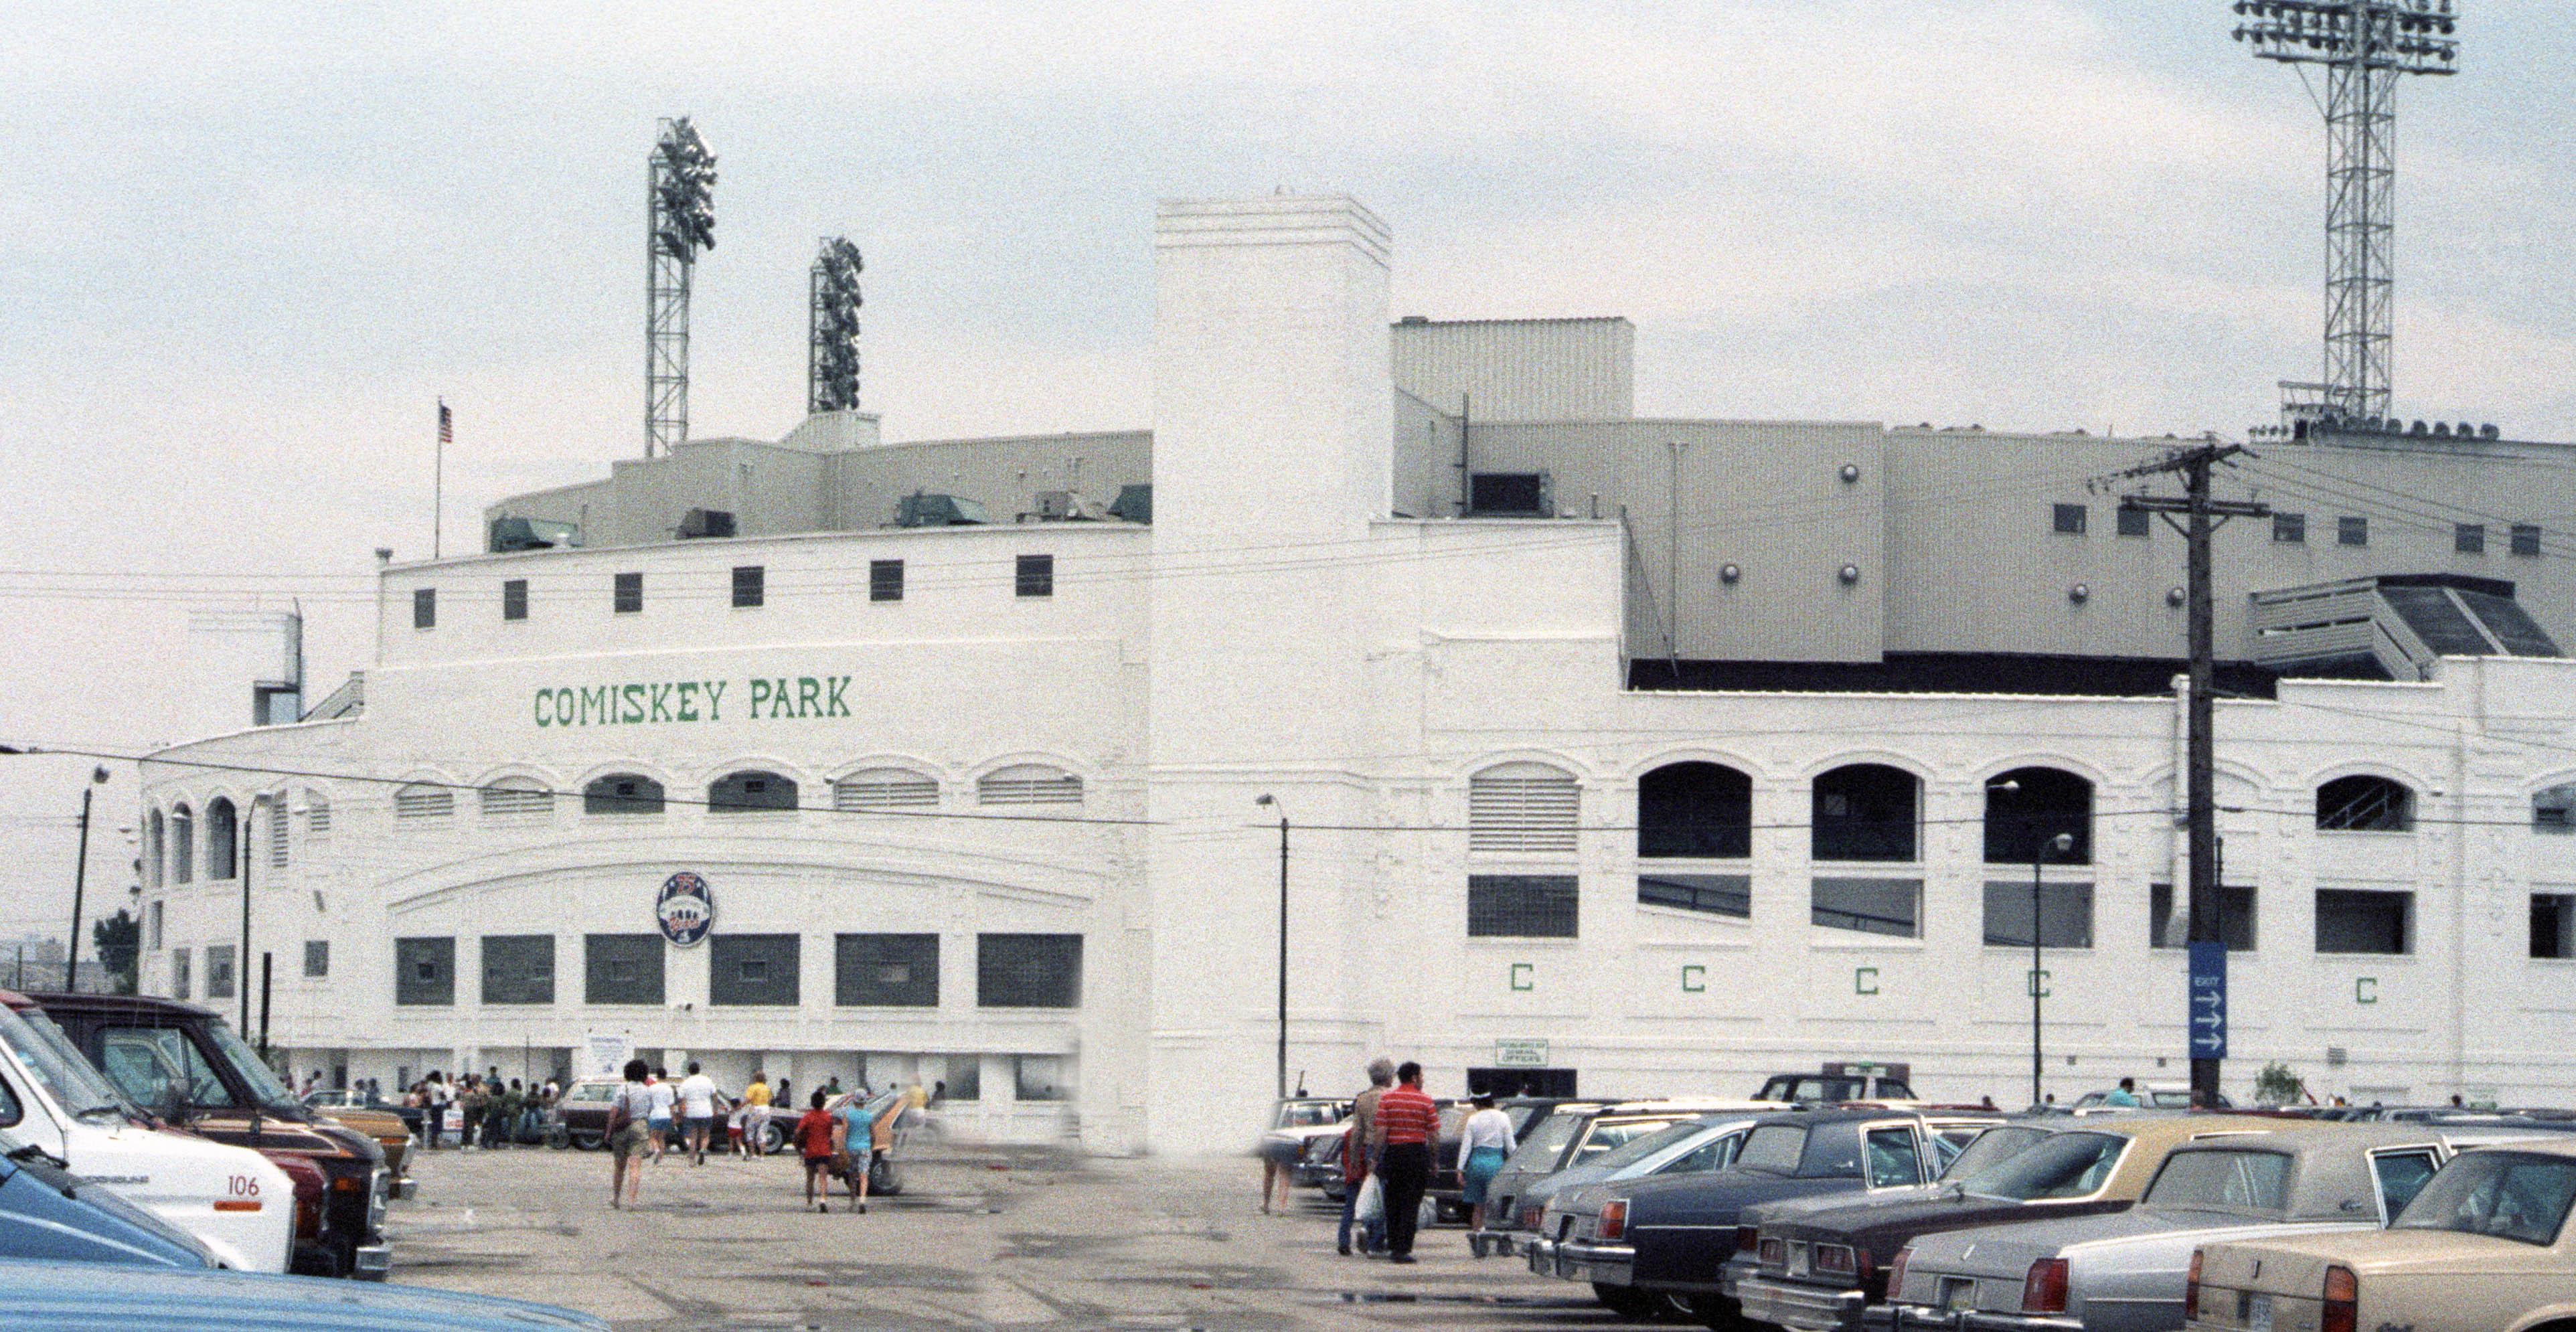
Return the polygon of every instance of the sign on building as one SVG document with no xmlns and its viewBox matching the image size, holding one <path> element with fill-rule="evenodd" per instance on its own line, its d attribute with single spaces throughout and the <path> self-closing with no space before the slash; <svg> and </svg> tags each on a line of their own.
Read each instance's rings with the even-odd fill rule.
<svg viewBox="0 0 2576 1332">
<path fill-rule="evenodd" d="M 1541 1068 L 1549 1065 L 1549 1042 L 1544 1039 L 1497 1039 L 1495 1046 L 1494 1064 L 1498 1067 L 1515 1068 Z"/>
</svg>

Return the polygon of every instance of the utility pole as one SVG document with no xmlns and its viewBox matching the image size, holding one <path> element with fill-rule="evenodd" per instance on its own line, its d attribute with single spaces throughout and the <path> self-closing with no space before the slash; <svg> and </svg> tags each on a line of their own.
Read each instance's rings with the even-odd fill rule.
<svg viewBox="0 0 2576 1332">
<path fill-rule="evenodd" d="M 66 992 L 77 993 L 77 976 L 83 921 L 86 865 L 93 797 L 96 787 L 109 779 L 105 767 L 95 767 L 89 784 L 83 787 L 83 803 L 79 823 L 79 847 L 75 875 L 75 891 L 67 954 L 64 988 Z"/>
<path fill-rule="evenodd" d="M 247 973 L 250 952 L 252 896 L 251 889 L 251 829 L 256 821 L 255 817 L 243 817 L 238 826 L 235 839 L 238 847 L 241 891 L 241 912 L 240 941 L 233 978 L 239 1003 L 239 1019 L 236 1032 L 251 1031 L 249 991 Z M 245 808 L 245 815 L 255 816 L 259 801 L 252 799 Z"/>
<path fill-rule="evenodd" d="M 2214 440 L 2119 474 L 2122 478 L 2180 473 L 2186 490 L 2183 497 L 2125 496 L 2122 508 L 2157 512 L 2186 536 L 2188 547 L 2189 694 L 2187 719 L 2188 943 L 2223 945 L 2221 892 L 2217 877 L 2214 780 L 2214 710 L 2215 678 L 2211 538 L 2217 524 L 2231 517 L 2268 517 L 2268 504 L 2214 500 L 2211 495 L 2212 470 L 2227 459 L 2248 452 L 2240 445 L 2222 445 Z M 2196 1104 L 2216 1104 L 2224 1051 L 2222 970 L 2219 1039 L 2208 1055 L 2195 1039 L 2191 1059 L 2191 1086 Z"/>
</svg>

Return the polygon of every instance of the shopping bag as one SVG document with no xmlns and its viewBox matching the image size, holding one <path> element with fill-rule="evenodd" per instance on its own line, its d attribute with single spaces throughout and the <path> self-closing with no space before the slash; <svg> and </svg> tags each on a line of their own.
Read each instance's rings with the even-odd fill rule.
<svg viewBox="0 0 2576 1332">
<path fill-rule="evenodd" d="M 1372 1173 L 1364 1180 L 1354 1206 L 1354 1219 L 1363 1223 L 1376 1223 L 1384 1218 L 1385 1211 L 1384 1196 L 1381 1177 Z"/>
</svg>

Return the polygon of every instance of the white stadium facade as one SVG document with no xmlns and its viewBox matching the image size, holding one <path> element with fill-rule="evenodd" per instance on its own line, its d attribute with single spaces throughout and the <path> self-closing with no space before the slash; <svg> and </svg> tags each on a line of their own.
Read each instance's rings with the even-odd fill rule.
<svg viewBox="0 0 2576 1332">
<path fill-rule="evenodd" d="M 1314 1090 L 1349 1090 L 1369 1055 L 1420 1058 L 1437 1093 L 1498 1084 L 1634 1093 L 1748 1092 L 1760 1074 L 1845 1058 L 1907 1061 L 1926 1096 L 2016 1102 L 2029 1078 L 2033 848 L 2067 830 L 2076 848 L 2038 867 L 2048 1090 L 2059 1097 L 2186 1069 L 2180 799 L 2183 541 L 2097 483 L 2173 441 L 1836 422 L 1635 419 L 1627 322 L 1391 320 L 1386 227 L 1347 198 L 1167 204 L 1159 211 L 1151 430 L 888 445 L 863 414 L 815 415 L 784 440 L 699 439 L 588 484 L 493 505 L 489 553 L 384 568 L 376 662 L 302 720 L 174 745 L 146 761 L 145 989 L 234 1009 L 243 929 L 274 967 L 270 1033 L 296 1071 L 398 1082 L 436 1067 L 547 1076 L 604 1036 L 724 1078 L 946 1083 L 952 1121 L 997 1138 L 1063 1138 L 1108 1151 L 1240 1150 L 1264 1116 L 1275 1078 L 1282 814 L 1287 833 L 1287 1067 Z M 2276 510 L 2219 533 L 2219 797 L 2231 980 L 2228 1091 L 2242 1097 L 2267 1061 L 2360 1100 L 2576 1101 L 2576 706 L 2573 448 L 2448 425 L 2271 442 L 2220 486 Z"/>
</svg>

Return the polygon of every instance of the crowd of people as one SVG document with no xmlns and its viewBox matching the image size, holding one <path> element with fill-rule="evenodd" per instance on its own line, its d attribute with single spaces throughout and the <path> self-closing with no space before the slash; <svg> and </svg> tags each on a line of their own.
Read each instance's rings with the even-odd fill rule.
<svg viewBox="0 0 2576 1332">
<path fill-rule="evenodd" d="M 399 1099 L 388 1103 L 375 1079 L 359 1079 L 350 1089 L 365 1104 L 393 1104 L 422 1111 L 421 1136 L 423 1149 L 436 1150 L 445 1144 L 449 1128 L 455 1128 L 458 1147 L 491 1149 L 516 1144 L 543 1143 L 550 1114 L 562 1094 L 561 1085 L 552 1077 L 540 1083 L 514 1078 L 504 1079 L 497 1067 L 484 1074 L 465 1073 L 452 1079 L 435 1069 L 403 1091 Z M 305 1090 L 309 1094 L 319 1081 L 318 1071 L 308 1078 Z"/>
<path fill-rule="evenodd" d="M 702 1166 L 709 1147 L 750 1157 L 764 1155 L 774 1108 L 787 1100 L 789 1085 L 783 1078 L 774 1089 L 757 1070 L 740 1095 L 729 1094 L 694 1061 L 676 1083 L 661 1069 L 632 1058 L 623 1068 L 621 1084 L 612 1099 L 607 1131 L 612 1160 L 611 1208 L 631 1208 L 640 1202 L 644 1166 L 678 1150 Z M 844 1184 L 853 1212 L 865 1213 L 872 1183 L 886 1168 L 897 1130 L 932 1099 L 917 1083 L 891 1099 L 841 1094 L 837 1078 L 810 1094 L 808 1105 L 787 1134 L 804 1163 L 805 1203 L 828 1213 L 832 1182 Z M 718 1121 L 726 1122 L 726 1138 L 716 1139 Z"/>
<path fill-rule="evenodd" d="M 1411 1265 L 1424 1200 L 1436 1169 L 1433 1153 L 1439 1150 L 1439 1107 L 1423 1089 L 1420 1064 L 1377 1058 L 1366 1067 L 1369 1085 L 1354 1098 L 1340 1137 L 1340 1161 L 1344 1184 L 1336 1250 Z M 1482 1225 L 1486 1190 L 1514 1147 L 1514 1125 L 1492 1096 L 1479 1093 L 1461 1127 L 1455 1163 L 1463 1184 L 1462 1202 L 1472 1210 L 1474 1225 Z M 1286 1207 L 1300 1143 L 1294 1137 L 1265 1138 L 1262 1211 Z"/>
</svg>

